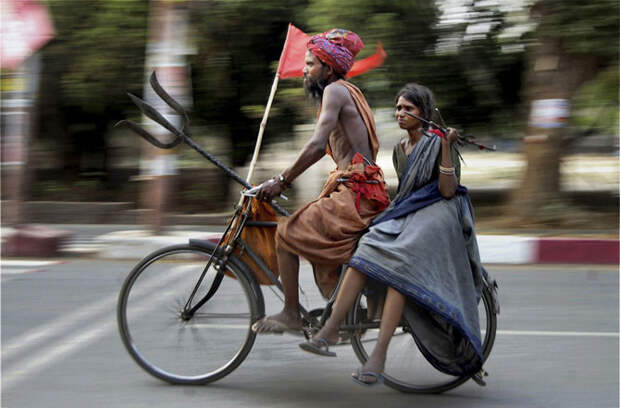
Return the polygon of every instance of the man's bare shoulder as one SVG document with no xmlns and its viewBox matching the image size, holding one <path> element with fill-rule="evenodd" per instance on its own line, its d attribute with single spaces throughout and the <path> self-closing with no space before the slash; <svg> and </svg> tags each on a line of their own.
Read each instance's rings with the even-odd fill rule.
<svg viewBox="0 0 620 408">
<path fill-rule="evenodd" d="M 352 101 L 350 93 L 346 86 L 339 82 L 333 82 L 325 87 L 324 94 L 324 98 L 326 97 L 336 102 L 340 105 L 344 105 Z"/>
<path fill-rule="evenodd" d="M 333 97 L 338 97 L 340 98 L 349 96 L 349 92 L 347 88 L 341 83 L 338 81 L 329 84 L 325 87 L 324 94 L 328 94 Z"/>
</svg>

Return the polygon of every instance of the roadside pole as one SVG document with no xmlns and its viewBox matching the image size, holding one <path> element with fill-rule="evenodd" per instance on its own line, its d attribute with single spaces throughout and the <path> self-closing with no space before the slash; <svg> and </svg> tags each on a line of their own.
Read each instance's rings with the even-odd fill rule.
<svg viewBox="0 0 620 408">
<path fill-rule="evenodd" d="M 188 44 L 189 15 L 186 0 L 151 0 L 151 6 L 149 24 L 149 38 L 146 51 L 144 100 L 153 106 L 175 125 L 179 125 L 182 118 L 160 99 L 153 91 L 148 83 L 151 74 L 155 69 L 160 82 L 170 95 L 188 109 L 191 104 L 191 91 L 186 56 L 192 53 Z M 170 209 L 171 197 L 174 193 L 176 177 L 178 173 L 177 149 L 164 150 L 155 148 L 144 140 L 141 145 L 140 177 L 140 197 L 139 208 L 145 209 L 141 222 L 151 228 L 152 233 L 159 234 L 163 230 L 165 213 Z M 143 125 L 149 132 L 160 140 L 165 141 L 171 137 L 170 133 L 143 115 Z"/>
<path fill-rule="evenodd" d="M 0 109 L 0 158 L 2 178 L 2 198 L 4 202 L 2 209 L 2 224 L 18 227 L 27 221 L 23 209 L 23 201 L 29 190 L 29 172 L 28 159 L 29 143 L 33 130 L 34 107 L 38 94 L 40 67 L 40 57 L 36 52 L 53 38 L 55 33 L 49 12 L 45 6 L 36 1 L 3 0 L 0 16 L 0 66 L 1 70 Z"/>
<path fill-rule="evenodd" d="M 2 72 L 2 105 L 1 114 L 2 128 L 1 149 L 2 181 L 2 195 L 4 202 L 2 214 L 3 224 L 18 227 L 26 221 L 23 210 L 24 194 L 28 189 L 26 185 L 27 179 L 27 157 L 28 145 L 31 135 L 32 113 L 38 80 L 38 56 L 31 56 L 28 61 L 21 64 L 16 70 Z"/>
</svg>

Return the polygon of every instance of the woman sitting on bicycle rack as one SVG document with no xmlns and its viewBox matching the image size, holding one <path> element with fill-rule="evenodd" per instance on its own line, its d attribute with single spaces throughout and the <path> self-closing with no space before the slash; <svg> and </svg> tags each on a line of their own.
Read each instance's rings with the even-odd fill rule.
<svg viewBox="0 0 620 408">
<path fill-rule="evenodd" d="M 408 84 L 398 94 L 396 100 L 396 118 L 400 127 L 408 132 L 408 136 L 394 147 L 393 160 L 399 179 L 398 192 L 392 203 L 372 224 L 368 232 L 361 238 L 339 289 L 331 316 L 317 334 L 299 346 L 304 350 L 327 356 L 336 356 L 328 348 L 339 341 L 339 327 L 358 294 L 364 287 L 368 278 L 387 287 L 377 343 L 366 363 L 353 374 L 354 381 L 366 385 L 381 383 L 390 339 L 403 316 L 424 357 L 438 370 L 454 376 L 473 375 L 482 369 L 482 344 L 477 304 L 480 299 L 483 281 L 488 276 L 481 264 L 474 230 L 472 209 L 467 190 L 459 185 L 460 171 L 459 155 L 453 144 L 459 136 L 453 128 L 445 135 L 407 113 L 413 114 L 429 121 L 434 111 L 433 95 L 429 89 L 417 84 Z"/>
</svg>

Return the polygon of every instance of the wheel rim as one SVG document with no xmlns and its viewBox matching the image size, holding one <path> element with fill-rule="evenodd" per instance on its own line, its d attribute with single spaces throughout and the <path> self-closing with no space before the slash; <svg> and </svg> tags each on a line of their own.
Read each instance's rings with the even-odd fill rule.
<svg viewBox="0 0 620 408">
<path fill-rule="evenodd" d="M 431 365 L 421 353 L 413 338 L 407 329 L 399 326 L 390 342 L 384 373 L 386 385 L 404 392 L 423 393 L 440 393 L 455 387 L 467 381 L 470 377 L 455 377 L 440 372 Z M 485 293 L 479 305 L 479 315 L 483 338 L 483 355 L 485 361 L 488 356 L 494 341 L 496 323 L 490 296 Z M 360 361 L 364 364 L 375 345 L 378 334 L 378 329 L 370 329 L 363 333 L 356 333 L 352 339 L 353 347 Z M 358 321 L 365 316 L 366 308 L 365 298 L 361 293 L 356 300 L 352 315 L 353 321 Z"/>
<path fill-rule="evenodd" d="M 208 260 L 208 255 L 201 251 L 183 248 L 154 256 L 127 279 L 119 303 L 119 326 L 123 340 L 129 352 L 139 365 L 156 377 L 175 383 L 203 383 L 213 381 L 229 373 L 244 359 L 252 345 L 255 336 L 250 327 L 256 313 L 251 293 L 243 280 L 225 276 L 220 287 L 212 298 L 188 320 L 183 319 L 181 314 L 187 298 Z M 194 302 L 195 303 L 203 297 L 217 273 L 212 266 L 208 271 Z M 238 275 L 234 270 L 228 268 L 227 273 Z"/>
</svg>

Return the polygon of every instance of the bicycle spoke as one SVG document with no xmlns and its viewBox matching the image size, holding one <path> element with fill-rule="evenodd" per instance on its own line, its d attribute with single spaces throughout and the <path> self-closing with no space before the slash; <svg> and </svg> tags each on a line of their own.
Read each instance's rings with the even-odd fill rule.
<svg viewBox="0 0 620 408">
<path fill-rule="evenodd" d="M 408 329 L 402 327 L 396 331 L 391 340 L 384 372 L 386 385 L 404 392 L 427 393 L 434 393 L 443 392 L 459 385 L 468 380 L 468 376 L 456 377 L 442 373 L 433 367 L 420 351 L 414 339 Z M 488 357 L 494 341 L 496 326 L 496 318 L 490 294 L 485 292 L 482 300 L 479 305 L 479 314 L 484 358 Z M 366 361 L 376 343 L 378 335 L 378 329 L 355 330 L 351 342 L 356 354 L 362 363 Z M 359 295 L 348 319 L 349 323 L 355 325 L 350 322 L 363 322 L 358 324 L 362 328 L 366 318 L 366 301 L 364 295 Z"/>
<path fill-rule="evenodd" d="M 192 384 L 212 382 L 228 374 L 241 363 L 251 348 L 255 337 L 249 326 L 259 314 L 255 291 L 248 286 L 247 279 L 228 266 L 225 271 L 234 277 L 204 271 L 210 255 L 206 250 L 193 248 L 187 245 L 180 245 L 154 254 L 138 265 L 126 280 L 119 298 L 119 326 L 123 340 L 132 357 L 150 374 L 172 383 Z M 218 276 L 223 276 L 215 297 L 211 297 L 201 310 L 189 318 L 183 314 L 186 294 L 192 293 L 204 299 L 208 288 Z M 196 255 L 202 255 L 203 261 L 196 259 Z"/>
<path fill-rule="evenodd" d="M 249 313 L 206 313 L 201 312 L 193 316 L 196 318 L 209 318 L 213 319 L 222 318 L 226 318 L 230 319 L 231 318 L 248 319 L 251 317 Z"/>
</svg>

